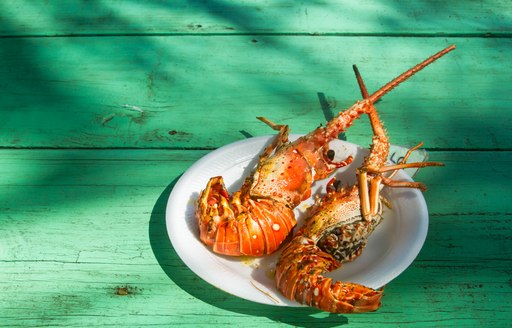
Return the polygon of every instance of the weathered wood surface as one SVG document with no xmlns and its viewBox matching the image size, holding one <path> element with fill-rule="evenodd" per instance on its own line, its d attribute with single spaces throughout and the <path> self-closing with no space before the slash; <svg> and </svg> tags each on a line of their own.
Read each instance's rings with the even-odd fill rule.
<svg viewBox="0 0 512 328">
<path fill-rule="evenodd" d="M 430 190 L 425 194 L 431 215 L 430 233 L 419 257 L 407 271 L 388 285 L 382 309 L 376 313 L 354 316 L 330 316 L 314 310 L 293 308 L 287 309 L 250 303 L 216 290 L 194 275 L 177 256 L 170 245 L 165 228 L 165 205 L 173 183 L 187 167 L 208 152 L 204 151 L 133 150 L 2 150 L 0 154 L 0 172 L 3 177 L 0 192 L 2 255 L 0 277 L 2 292 L 0 300 L 0 321 L 9 326 L 46 324 L 58 326 L 123 324 L 128 325 L 181 323 L 190 325 L 243 323 L 250 327 L 276 322 L 299 326 L 304 325 L 334 326 L 348 321 L 352 325 L 364 326 L 369 323 L 389 325 L 419 322 L 432 326 L 445 325 L 505 326 L 508 322 L 512 303 L 510 281 L 511 267 L 510 215 L 508 202 L 512 196 L 512 191 L 501 183 L 512 178 L 509 164 L 512 159 L 509 152 L 435 152 L 432 159 L 446 162 L 444 170 L 424 170 L 416 177 L 429 183 Z M 479 175 L 479 179 L 468 179 L 467 174 Z M 489 170 L 481 170 L 483 163 L 491 166 Z"/>
<path fill-rule="evenodd" d="M 348 4 L 340 1 L 119 1 L 73 2 L 8 0 L 0 2 L 0 253 L 0 326 L 207 326 L 212 325 L 328 327 L 343 326 L 406 326 L 507 327 L 512 319 L 512 268 L 511 187 L 512 96 L 509 90 L 512 83 L 512 9 L 508 1 L 427 2 L 363 1 Z M 393 143 L 411 145 L 423 139 L 432 159 L 444 162 L 445 168 L 425 169 L 416 176 L 430 187 L 425 196 L 430 212 L 429 237 L 413 265 L 387 286 L 383 307 L 375 313 L 354 316 L 332 315 L 311 309 L 264 306 L 233 297 L 205 283 L 185 266 L 172 248 L 165 228 L 165 207 L 170 191 L 183 172 L 210 150 L 246 137 L 273 133 L 254 117 L 262 115 L 291 126 L 293 133 L 305 133 L 360 98 L 350 65 L 357 64 L 372 91 L 426 56 L 454 42 L 458 49 L 392 92 L 378 104 Z M 368 126 L 364 119 L 347 132 L 347 139 L 366 146 L 369 142 Z M 324 99 L 331 108 L 323 108 L 319 100 Z"/>
<path fill-rule="evenodd" d="M 81 1 L 63 3 L 57 0 L 43 1 L 31 1 L 3 0 L 0 6 L 0 17 L 5 21 L 0 28 L 0 35 L 17 36 L 21 35 L 40 36 L 73 35 L 176 34 L 311 34 L 428 35 L 444 36 L 451 35 L 509 36 L 512 31 L 512 24 L 510 20 L 510 2 L 501 0 L 448 2 L 441 0 L 403 2 L 399 0 L 364 0 L 353 2 L 331 0 L 319 1 L 269 0 L 255 1 L 203 1 L 178 0 L 172 1 L 155 1 L 151 2 L 127 0 L 107 1 L 102 0 L 93 2 Z"/>
<path fill-rule="evenodd" d="M 371 90 L 375 90 L 408 68 L 451 43 L 457 44 L 458 49 L 386 96 L 380 105 L 384 121 L 391 132 L 392 141 L 399 144 L 414 144 L 420 137 L 429 148 L 509 149 L 512 134 L 509 128 L 512 123 L 509 112 L 512 95 L 509 91 L 512 72 L 511 40 L 471 38 L 453 39 L 356 37 L 311 37 L 243 36 L 223 37 L 201 36 L 181 36 L 177 37 L 132 37 L 5 39 L 0 64 L 2 105 L 0 112 L 3 118 L 0 143 L 12 147 L 50 147 L 65 148 L 90 147 L 185 148 L 215 148 L 250 135 L 270 134 L 274 132 L 257 120 L 255 116 L 266 116 L 277 122 L 289 124 L 295 134 L 308 132 L 340 110 L 348 107 L 361 98 L 351 68 L 353 62 L 358 64 Z M 365 142 L 369 137 L 367 125 L 357 124 L 348 133 L 356 143 Z M 333 108 L 324 113 L 318 95 L 322 93 Z"/>
</svg>

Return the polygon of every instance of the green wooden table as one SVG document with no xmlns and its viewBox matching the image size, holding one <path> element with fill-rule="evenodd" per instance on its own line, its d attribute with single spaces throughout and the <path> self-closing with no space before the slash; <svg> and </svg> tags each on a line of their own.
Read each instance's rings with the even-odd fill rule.
<svg viewBox="0 0 512 328">
<path fill-rule="evenodd" d="M 409 326 L 506 327 L 512 319 L 512 187 L 512 127 L 512 8 L 509 1 L 426 1 L 409 3 L 389 0 L 333 1 L 91 1 L 31 1 L 3 0 L 0 9 L 0 326 L 184 326 L 237 325 L 245 327 L 289 326 L 310 327 L 360 326 Z M 289 125 L 294 133 L 306 133 L 361 97 L 350 66 L 357 63 L 372 91 L 420 60 L 454 42 L 458 49 L 385 97 L 378 107 L 394 144 L 410 146 L 423 139 L 431 160 L 445 162 L 445 168 L 422 170 L 416 177 L 430 186 L 425 196 L 430 212 L 429 235 L 418 257 L 404 273 L 387 285 L 382 308 L 373 313 L 358 315 L 334 315 L 312 309 L 263 305 L 240 299 L 213 287 L 194 274 L 177 255 L 168 238 L 165 220 L 166 203 L 175 183 L 194 162 L 218 147 L 250 137 L 270 134 L 269 128 L 254 118 L 261 115 Z M 347 141 L 363 145 L 369 144 L 369 126 L 364 118 L 346 133 Z"/>
</svg>

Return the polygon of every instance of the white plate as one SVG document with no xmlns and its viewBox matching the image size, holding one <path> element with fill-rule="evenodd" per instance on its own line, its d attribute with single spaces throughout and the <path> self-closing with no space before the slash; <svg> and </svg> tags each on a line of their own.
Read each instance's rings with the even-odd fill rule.
<svg viewBox="0 0 512 328">
<path fill-rule="evenodd" d="M 196 200 L 201 190 L 205 188 L 208 180 L 213 176 L 222 175 L 230 192 L 237 190 L 258 161 L 258 156 L 274 136 L 266 136 L 248 139 L 230 144 L 211 152 L 192 165 L 183 175 L 175 185 L 169 198 L 166 211 L 166 221 L 168 233 L 174 249 L 187 266 L 200 277 L 212 285 L 229 293 L 251 301 L 265 304 L 289 306 L 300 306 L 281 295 L 274 285 L 273 273 L 278 253 L 262 258 L 237 258 L 221 256 L 210 251 L 199 239 L 197 226 L 194 215 Z M 379 225 L 370 238 L 367 246 L 360 257 L 328 275 L 339 280 L 354 282 L 374 288 L 379 288 L 395 278 L 410 265 L 419 252 L 426 237 L 428 226 L 428 212 L 423 196 L 418 190 L 402 188 L 384 188 L 383 195 L 393 203 L 393 210 L 385 210 L 383 222 Z M 368 151 L 353 144 L 336 139 L 330 146 L 343 159 L 352 154 L 355 158 L 352 164 L 336 172 L 336 176 L 346 183 L 352 183 L 355 179 L 355 168 L 359 166 Z M 300 205 L 295 211 L 300 225 L 304 211 L 311 202 L 310 200 Z M 313 194 L 324 191 L 326 180 L 315 182 L 313 188 Z M 394 178 L 411 181 L 410 177 L 400 170 Z M 291 141 L 300 135 L 290 135 Z"/>
</svg>

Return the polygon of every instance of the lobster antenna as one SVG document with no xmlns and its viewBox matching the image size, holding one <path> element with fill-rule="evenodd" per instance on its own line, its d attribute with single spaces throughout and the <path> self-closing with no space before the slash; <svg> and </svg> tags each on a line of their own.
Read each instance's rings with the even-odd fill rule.
<svg viewBox="0 0 512 328">
<path fill-rule="evenodd" d="M 365 99 L 369 97 L 369 94 L 362 78 L 358 69 L 356 65 L 354 63 L 353 68 L 354 72 L 356 76 L 357 81 L 362 95 L 363 99 Z"/>
<path fill-rule="evenodd" d="M 368 99 L 372 103 L 376 102 L 380 98 L 413 75 L 444 55 L 451 51 L 455 49 L 455 45 L 451 45 L 428 58 L 400 75 L 382 87 L 367 98 L 366 96 L 365 99 Z"/>
<path fill-rule="evenodd" d="M 370 118 L 372 129 L 375 135 L 384 135 L 385 133 L 377 112 L 372 101 L 368 114 Z M 363 99 L 368 99 L 370 96 L 358 69 L 356 65 L 353 65 L 353 69 L 360 89 Z"/>
</svg>

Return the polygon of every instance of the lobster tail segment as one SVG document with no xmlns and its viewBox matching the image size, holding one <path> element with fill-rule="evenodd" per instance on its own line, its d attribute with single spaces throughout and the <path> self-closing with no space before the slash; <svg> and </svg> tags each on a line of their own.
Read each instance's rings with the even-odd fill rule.
<svg viewBox="0 0 512 328">
<path fill-rule="evenodd" d="M 224 184 L 222 177 L 214 177 L 209 180 L 206 188 L 201 193 L 196 211 L 196 218 L 200 233 L 199 237 L 202 242 L 208 246 L 216 253 L 234 256 L 262 256 L 274 252 L 286 238 L 293 228 L 296 222 L 293 210 L 281 203 L 270 199 L 252 199 L 243 194 L 243 190 L 234 193 L 230 196 Z"/>
<path fill-rule="evenodd" d="M 338 282 L 331 286 L 331 290 L 333 290 L 333 294 L 339 296 L 339 299 L 335 299 L 330 304 L 331 307 L 330 312 L 339 313 L 360 313 L 376 311 L 381 305 L 381 299 L 383 295 L 383 290 L 375 290 L 358 284 Z M 328 302 L 325 307 L 329 306 Z"/>
<path fill-rule="evenodd" d="M 279 290 L 288 298 L 303 304 L 334 313 L 357 313 L 375 311 L 380 307 L 383 291 L 370 288 L 355 283 L 336 281 L 322 274 L 339 268 L 340 263 L 329 254 L 324 252 L 309 239 L 299 235 L 294 238 L 284 249 L 276 268 L 276 284 Z"/>
</svg>

